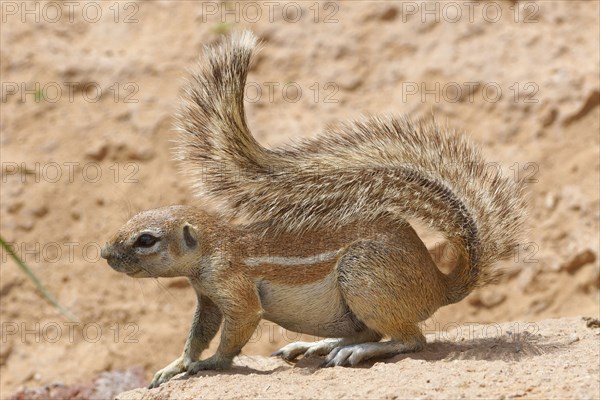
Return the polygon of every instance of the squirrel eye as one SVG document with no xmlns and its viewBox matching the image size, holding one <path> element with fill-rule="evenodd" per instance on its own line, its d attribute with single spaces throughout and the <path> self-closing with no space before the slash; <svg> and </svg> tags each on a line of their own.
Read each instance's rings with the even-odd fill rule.
<svg viewBox="0 0 600 400">
<path fill-rule="evenodd" d="M 135 247 L 145 247 L 145 248 L 153 246 L 153 245 L 160 239 L 156 237 L 149 234 L 141 234 L 137 239 L 134 244 Z"/>
</svg>

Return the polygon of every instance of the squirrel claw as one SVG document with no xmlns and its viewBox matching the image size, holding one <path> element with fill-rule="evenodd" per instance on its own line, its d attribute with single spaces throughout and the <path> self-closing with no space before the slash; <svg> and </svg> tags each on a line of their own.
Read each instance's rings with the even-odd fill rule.
<svg viewBox="0 0 600 400">
<path fill-rule="evenodd" d="M 273 356 L 278 356 L 288 361 L 292 361 L 302 354 L 304 358 L 309 358 L 312 356 L 319 356 L 328 354 L 340 343 L 340 339 L 325 339 L 317 342 L 296 342 L 288 344 L 279 350 L 273 353 Z"/>
<path fill-rule="evenodd" d="M 295 359 L 300 355 L 306 352 L 312 343 L 308 342 L 295 342 L 287 345 L 278 350 L 271 355 L 279 357 L 287 361 L 291 361 Z"/>
<path fill-rule="evenodd" d="M 197 361 L 193 362 L 188 366 L 186 376 L 191 376 L 196 374 L 200 371 L 207 370 L 215 370 L 224 369 L 228 368 L 231 364 L 231 360 L 226 360 L 219 358 L 213 356 L 205 360 Z"/>
<path fill-rule="evenodd" d="M 352 345 L 334 348 L 326 358 L 323 364 L 324 367 L 344 366 L 355 366 L 365 359 L 370 358 L 369 349 L 369 344 L 355 344 L 357 345 Z"/>
<path fill-rule="evenodd" d="M 180 357 L 164 368 L 158 371 L 154 376 L 152 381 L 148 387 L 148 389 L 152 389 L 158 387 L 162 384 L 166 382 L 175 376 L 181 373 L 186 371 L 186 366 L 187 362 L 181 357 Z"/>
</svg>

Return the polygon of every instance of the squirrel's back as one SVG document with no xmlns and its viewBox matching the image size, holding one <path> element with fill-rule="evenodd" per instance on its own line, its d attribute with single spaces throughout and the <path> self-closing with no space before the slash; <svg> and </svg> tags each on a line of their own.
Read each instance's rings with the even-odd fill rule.
<svg viewBox="0 0 600 400">
<path fill-rule="evenodd" d="M 331 128 L 318 137 L 276 149 L 266 149 L 256 142 L 247 126 L 243 104 L 244 87 L 256 40 L 250 32 L 243 32 L 205 49 L 203 57 L 185 90 L 183 105 L 176 120 L 180 133 L 178 156 L 186 170 L 193 174 L 197 193 L 219 200 L 232 214 L 241 214 L 253 221 L 268 221 L 272 229 L 293 230 L 340 225 L 358 221 L 366 223 L 381 218 L 418 218 L 433 228 L 442 232 L 460 252 L 459 265 L 453 273 L 456 286 L 453 301 L 459 300 L 475 287 L 493 280 L 495 272 L 490 266 L 497 260 L 509 257 L 520 239 L 525 209 L 521 184 L 503 176 L 497 168 L 489 168 L 477 148 L 463 136 L 448 133 L 433 123 L 415 123 L 406 118 L 387 116 L 366 117 Z"/>
</svg>

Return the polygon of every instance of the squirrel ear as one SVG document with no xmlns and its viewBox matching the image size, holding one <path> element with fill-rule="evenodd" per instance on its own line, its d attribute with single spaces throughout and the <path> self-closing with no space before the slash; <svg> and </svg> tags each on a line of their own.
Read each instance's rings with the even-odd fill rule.
<svg viewBox="0 0 600 400">
<path fill-rule="evenodd" d="M 183 228 L 183 237 L 187 248 L 192 249 L 196 248 L 198 244 L 198 241 L 196 236 L 196 232 L 192 225 L 186 223 Z"/>
</svg>

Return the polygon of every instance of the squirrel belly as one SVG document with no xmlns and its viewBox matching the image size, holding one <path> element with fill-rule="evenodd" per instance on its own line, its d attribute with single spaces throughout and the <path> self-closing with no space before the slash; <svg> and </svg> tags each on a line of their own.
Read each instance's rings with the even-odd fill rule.
<svg viewBox="0 0 600 400">
<path fill-rule="evenodd" d="M 443 234 L 459 253 L 457 266 L 449 277 L 452 303 L 460 300 L 477 287 L 493 281 L 499 273 L 492 268 L 493 262 L 509 257 L 520 240 L 525 210 L 521 183 L 502 176 L 498 168 L 489 168 L 478 149 L 463 136 L 449 133 L 433 123 L 412 122 L 407 117 L 373 116 L 342 124 L 313 139 L 275 149 L 265 149 L 253 137 L 246 122 L 243 101 L 245 83 L 257 42 L 252 33 L 246 31 L 207 48 L 185 89 L 182 104 L 177 116 L 177 128 L 180 133 L 177 155 L 184 171 L 192 174 L 196 194 L 217 200 L 230 216 L 241 215 L 252 221 L 264 221 L 274 231 L 301 231 L 313 228 L 333 228 L 357 221 L 365 223 L 383 218 L 399 219 L 416 218 Z"/>
</svg>

